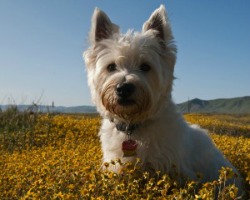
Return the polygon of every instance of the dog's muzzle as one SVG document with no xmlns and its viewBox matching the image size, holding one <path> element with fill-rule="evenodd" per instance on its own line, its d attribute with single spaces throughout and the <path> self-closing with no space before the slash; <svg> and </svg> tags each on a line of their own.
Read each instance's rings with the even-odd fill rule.
<svg viewBox="0 0 250 200">
<path fill-rule="evenodd" d="M 151 98 L 150 94 L 142 85 L 129 82 L 122 82 L 114 84 L 110 84 L 103 88 L 101 93 L 101 97 L 102 103 L 105 109 L 111 113 L 113 118 L 117 118 L 122 122 L 137 123 L 142 121 L 148 118 L 148 114 L 151 107 Z"/>
</svg>

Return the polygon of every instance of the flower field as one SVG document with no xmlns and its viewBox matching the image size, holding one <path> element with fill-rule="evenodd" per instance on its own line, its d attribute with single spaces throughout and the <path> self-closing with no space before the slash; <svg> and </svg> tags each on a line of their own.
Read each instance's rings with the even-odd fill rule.
<svg viewBox="0 0 250 200">
<path fill-rule="evenodd" d="M 102 155 L 98 135 L 97 135 L 100 124 L 100 120 L 99 116 L 38 114 L 31 112 L 27 112 L 21 113 L 16 110 L 12 111 L 0 112 L 0 199 L 213 199 L 215 194 L 215 187 L 223 184 L 226 178 L 233 176 L 229 169 L 222 169 L 219 180 L 201 185 L 192 181 L 187 182 L 185 186 L 180 187 L 178 182 L 173 180 L 166 175 L 152 177 L 146 172 L 140 172 L 137 167 L 126 164 L 124 173 L 119 175 L 113 173 L 100 171 Z M 223 152 L 228 159 L 238 168 L 244 179 L 246 190 L 250 190 L 250 116 L 222 115 L 204 115 L 185 115 L 185 118 L 191 123 L 196 123 L 209 130 L 211 136 L 215 143 Z M 233 186 L 229 186 L 219 191 L 219 199 L 235 199 L 237 195 L 237 189 Z M 109 163 L 105 165 L 111 165 L 120 160 Z M 249 191 L 245 199 L 249 198 Z"/>
</svg>

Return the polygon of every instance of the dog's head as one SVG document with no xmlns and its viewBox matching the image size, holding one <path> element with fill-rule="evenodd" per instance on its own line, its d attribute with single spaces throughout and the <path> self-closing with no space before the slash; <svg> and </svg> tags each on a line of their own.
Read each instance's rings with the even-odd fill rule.
<svg viewBox="0 0 250 200">
<path fill-rule="evenodd" d="M 120 34 L 118 26 L 113 23 L 104 12 L 96 8 L 93 15 L 91 29 L 89 37 L 91 45 L 84 53 L 84 59 L 87 67 L 88 77 L 88 83 L 90 87 L 92 98 L 98 110 L 102 115 L 111 119 L 115 118 L 121 121 L 134 123 L 143 121 L 156 115 L 171 99 L 171 94 L 173 77 L 173 73 L 176 57 L 176 48 L 173 42 L 172 32 L 165 12 L 165 8 L 162 4 L 158 9 L 153 12 L 148 21 L 145 21 L 141 33 L 129 31 L 125 34 Z"/>
</svg>

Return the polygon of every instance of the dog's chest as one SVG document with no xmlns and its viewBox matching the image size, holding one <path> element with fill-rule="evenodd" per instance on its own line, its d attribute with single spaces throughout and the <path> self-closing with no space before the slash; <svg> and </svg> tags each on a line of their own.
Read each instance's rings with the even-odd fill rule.
<svg viewBox="0 0 250 200">
<path fill-rule="evenodd" d="M 168 145 L 165 138 L 159 135 L 161 134 L 158 129 L 148 128 L 142 128 L 135 131 L 129 137 L 126 133 L 119 131 L 114 127 L 105 128 L 103 127 L 100 132 L 100 135 L 104 157 L 104 161 L 108 161 L 118 159 L 124 159 L 126 160 L 131 158 L 129 157 L 136 157 L 140 158 L 144 162 L 154 162 L 154 158 L 161 159 L 166 159 L 167 153 L 167 149 L 166 147 L 170 145 Z"/>
</svg>

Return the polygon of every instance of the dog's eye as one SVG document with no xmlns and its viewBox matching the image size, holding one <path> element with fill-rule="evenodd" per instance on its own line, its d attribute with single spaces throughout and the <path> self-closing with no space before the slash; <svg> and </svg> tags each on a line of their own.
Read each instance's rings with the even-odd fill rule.
<svg viewBox="0 0 250 200">
<path fill-rule="evenodd" d="M 144 72 L 146 72 L 150 71 L 151 67 L 149 65 L 145 63 L 142 63 L 144 64 L 140 65 L 139 69 Z"/>
<path fill-rule="evenodd" d="M 116 71 L 116 64 L 112 63 L 113 64 L 109 64 L 107 67 L 108 72 L 112 72 Z"/>
</svg>

